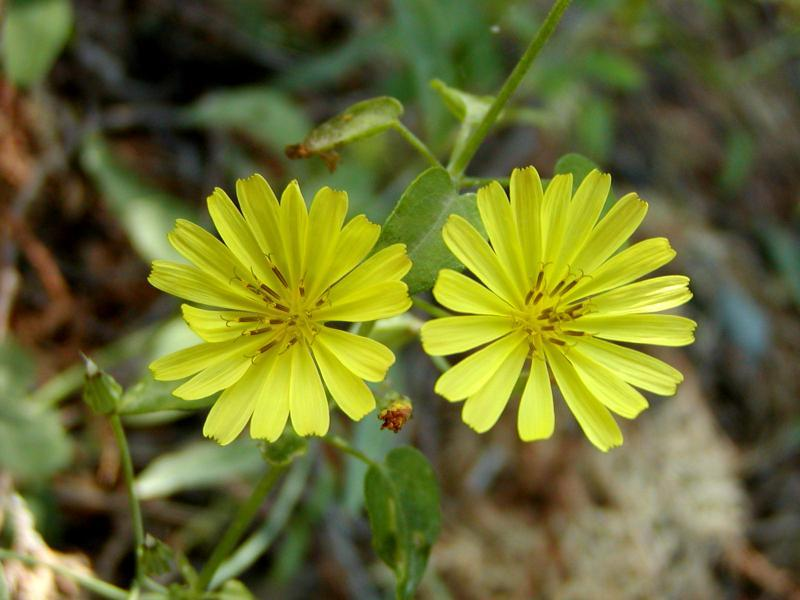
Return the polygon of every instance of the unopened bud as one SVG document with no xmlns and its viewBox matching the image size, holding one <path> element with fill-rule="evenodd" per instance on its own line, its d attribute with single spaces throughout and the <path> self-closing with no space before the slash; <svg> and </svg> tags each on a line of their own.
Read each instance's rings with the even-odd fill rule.
<svg viewBox="0 0 800 600">
<path fill-rule="evenodd" d="M 105 415 L 112 414 L 117 411 L 122 393 L 122 388 L 111 376 L 104 372 L 90 359 L 81 353 L 86 368 L 83 395 L 84 400 L 94 412 Z"/>
</svg>

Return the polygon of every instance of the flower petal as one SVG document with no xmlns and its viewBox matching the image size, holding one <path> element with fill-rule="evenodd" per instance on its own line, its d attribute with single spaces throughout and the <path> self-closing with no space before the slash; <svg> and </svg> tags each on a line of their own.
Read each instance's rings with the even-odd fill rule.
<svg viewBox="0 0 800 600">
<path fill-rule="evenodd" d="M 411 269 L 411 262 L 406 253 L 406 248 L 404 244 L 394 244 L 377 252 L 359 265 L 332 287 L 330 293 L 331 299 L 344 297 L 381 282 L 398 281 Z"/>
<path fill-rule="evenodd" d="M 542 209 L 542 246 L 543 250 L 542 259 L 544 263 L 551 262 L 555 264 L 560 256 L 563 245 L 569 205 L 572 194 L 572 173 L 556 175 L 551 179 L 544 194 Z"/>
<path fill-rule="evenodd" d="M 435 356 L 440 356 L 464 352 L 491 341 L 510 332 L 513 324 L 511 317 L 503 316 L 470 315 L 439 318 L 424 323 L 421 329 L 421 338 L 423 347 L 426 353 Z"/>
<path fill-rule="evenodd" d="M 443 238 L 450 251 L 473 273 L 489 288 L 499 296 L 510 303 L 522 304 L 522 294 L 512 282 L 496 255 L 474 227 L 463 217 L 453 214 L 448 219 L 443 228 Z"/>
<path fill-rule="evenodd" d="M 249 178 L 236 180 L 236 192 L 245 220 L 264 255 L 269 255 L 272 260 L 282 272 L 287 272 L 288 268 L 285 258 L 286 253 L 280 226 L 280 211 L 277 198 L 266 180 L 261 175 L 255 174 Z"/>
<path fill-rule="evenodd" d="M 676 253 L 670 246 L 667 238 L 652 238 L 640 242 L 633 245 L 613 257 L 598 268 L 589 276 L 582 278 L 575 287 L 562 297 L 565 302 L 596 294 L 631 282 L 653 271 L 666 264 L 673 259 Z"/>
<path fill-rule="evenodd" d="M 306 256 L 305 252 L 308 223 L 308 211 L 297 181 L 293 179 L 285 189 L 281 197 L 280 210 L 280 225 L 283 238 L 288 270 L 286 274 L 291 287 L 296 287 L 305 270 Z"/>
<path fill-rule="evenodd" d="M 327 279 L 330 267 L 335 258 L 335 251 L 344 219 L 348 208 L 348 197 L 346 193 L 324 187 L 316 193 L 311 206 L 307 231 L 306 248 L 307 266 L 304 282 L 306 295 L 310 298 L 315 298 L 323 291 L 322 285 Z"/>
<path fill-rule="evenodd" d="M 441 269 L 433 289 L 433 294 L 437 301 L 444 306 L 457 312 L 487 315 L 509 315 L 513 309 L 510 305 L 493 292 L 478 282 L 462 274 L 450 269 Z"/>
<path fill-rule="evenodd" d="M 383 380 L 389 367 L 395 362 L 395 356 L 386 346 L 372 339 L 328 327 L 322 327 L 320 331 L 314 340 L 314 346 L 319 344 L 332 354 L 349 370 L 362 379 L 375 382 Z"/>
<path fill-rule="evenodd" d="M 210 277 L 195 267 L 188 265 L 161 260 L 154 260 L 148 282 L 155 287 L 169 294 L 205 305 L 227 307 L 247 311 L 263 311 L 264 303 L 251 294 L 242 292 L 232 286 L 227 286 L 215 279 Z"/>
<path fill-rule="evenodd" d="M 649 406 L 647 400 L 637 391 L 612 371 L 590 359 L 578 352 L 570 352 L 567 357 L 584 383 L 606 407 L 622 417 L 630 419 L 634 418 L 643 410 Z"/>
<path fill-rule="evenodd" d="M 570 264 L 572 260 L 586 243 L 605 204 L 611 185 L 611 176 L 594 169 L 585 177 L 576 191 L 567 211 L 565 237 L 559 261 L 562 265 Z"/>
<path fill-rule="evenodd" d="M 683 304 L 692 298 L 692 293 L 688 288 L 689 278 L 685 276 L 672 275 L 653 278 L 622 286 L 591 298 L 591 306 L 599 312 L 605 314 L 617 313 L 622 314 L 647 313 L 663 311 Z"/>
<path fill-rule="evenodd" d="M 542 251 L 541 244 L 541 214 L 543 198 L 543 192 L 541 182 L 538 173 L 534 167 L 529 167 L 522 169 L 513 169 L 510 180 L 510 191 L 512 212 L 521 244 L 523 256 L 526 266 L 526 280 L 534 279 L 538 273 L 540 268 Z"/>
<path fill-rule="evenodd" d="M 377 241 L 381 230 L 380 226 L 369 221 L 365 215 L 358 215 L 349 221 L 342 229 L 334 253 L 334 260 L 326 280 L 321 283 L 321 289 L 326 288 L 348 273 L 362 261 L 372 249 Z"/>
<path fill-rule="evenodd" d="M 277 279 L 268 266 L 268 261 L 255 239 L 251 230 L 242 215 L 225 192 L 218 187 L 207 199 L 208 210 L 214 224 L 225 243 L 238 259 L 248 270 L 252 269 L 258 279 L 270 283 L 273 287 L 278 284 Z"/>
<path fill-rule="evenodd" d="M 240 433 L 253 413 L 258 390 L 261 384 L 262 379 L 260 371 L 254 368 L 250 370 L 235 384 L 224 391 L 213 405 L 207 417 L 203 430 L 204 435 L 213 439 L 222 445 L 226 445 L 233 441 Z"/>
<path fill-rule="evenodd" d="M 602 340 L 584 336 L 570 352 L 579 353 L 613 371 L 625 381 L 642 389 L 664 396 L 672 396 L 676 391 L 677 385 L 683 381 L 683 375 L 677 370 L 660 360 L 639 351 Z"/>
<path fill-rule="evenodd" d="M 324 389 L 314 362 L 307 348 L 299 343 L 292 346 L 288 352 L 291 356 L 291 369 L 289 389 L 290 415 L 293 427 L 298 435 L 303 436 L 317 435 L 321 436 L 326 434 L 329 428 L 330 414 Z"/>
<path fill-rule="evenodd" d="M 234 287 L 229 284 L 233 278 L 238 277 L 251 281 L 252 277 L 250 273 L 225 245 L 210 233 L 192 222 L 182 219 L 177 219 L 175 229 L 168 234 L 168 238 L 171 244 L 180 254 L 199 268 L 203 272 L 214 277 L 226 287 Z M 240 287 L 237 291 L 241 294 L 247 295 L 246 291 Z"/>
<path fill-rule="evenodd" d="M 341 410 L 350 418 L 357 421 L 375 408 L 375 400 L 372 392 L 362 379 L 357 376 L 350 370 L 329 350 L 323 344 L 313 344 L 312 349 L 318 366 L 325 383 L 333 398 Z"/>
<path fill-rule="evenodd" d="M 491 245 L 510 281 L 516 286 L 519 293 L 524 295 L 529 287 L 519 237 L 508 198 L 499 183 L 495 181 L 479 189 L 477 193 L 477 204 L 482 221 L 488 234 Z"/>
<path fill-rule="evenodd" d="M 579 253 L 572 261 L 571 265 L 574 270 L 582 271 L 589 274 L 609 258 L 628 239 L 641 223 L 647 212 L 647 203 L 642 200 L 635 194 L 631 193 L 618 200 L 596 227 L 592 231 Z"/>
<path fill-rule="evenodd" d="M 266 353 L 255 365 L 260 370 L 262 384 L 256 395 L 255 406 L 250 426 L 251 437 L 258 439 L 265 439 L 270 442 L 276 441 L 284 431 L 289 416 L 290 408 L 289 400 L 290 394 L 291 356 L 289 352 L 279 352 L 277 348 Z"/>
<path fill-rule="evenodd" d="M 241 336 L 244 331 L 253 328 L 254 322 L 249 321 L 241 322 L 236 320 L 240 318 L 249 319 L 262 318 L 258 313 L 239 311 L 226 311 L 201 309 L 187 304 L 181 304 L 182 316 L 190 329 L 206 342 L 219 342 L 228 341 Z"/>
<path fill-rule="evenodd" d="M 583 331 L 604 339 L 627 342 L 669 346 L 683 346 L 693 343 L 696 323 L 690 319 L 684 317 L 673 315 L 647 314 L 643 315 L 597 315 L 593 314 L 578 318 L 570 323 L 570 328 L 579 331 Z"/>
<path fill-rule="evenodd" d="M 622 433 L 610 413 L 585 385 L 561 351 L 550 344 L 545 344 L 545 350 L 547 359 L 553 371 L 557 383 L 568 406 L 586 435 L 591 442 L 602 451 L 606 451 L 623 443 Z"/>
<path fill-rule="evenodd" d="M 515 331 L 467 357 L 440 376 L 435 385 L 435 392 L 450 401 L 458 401 L 477 393 L 498 371 L 507 358 L 520 344 L 525 338 L 525 334 Z"/>
<path fill-rule="evenodd" d="M 164 381 L 175 380 L 190 376 L 216 364 L 229 361 L 241 357 L 253 355 L 263 343 L 257 336 L 245 338 L 238 338 L 230 341 L 217 343 L 203 343 L 183 349 L 159 358 L 151 363 L 149 367 L 155 379 Z"/>
<path fill-rule="evenodd" d="M 546 362 L 544 359 L 536 357 L 532 360 L 531 369 L 520 403 L 517 423 L 519 436 L 524 441 L 530 441 L 549 438 L 553 434 L 555 422 L 552 388 Z"/>
<path fill-rule="evenodd" d="M 462 410 L 462 420 L 480 434 L 485 432 L 495 424 L 506 405 L 517 381 L 528 353 L 528 346 L 524 340 L 519 342 L 502 363 L 496 372 L 481 389 L 467 398 Z"/>
<path fill-rule="evenodd" d="M 206 368 L 172 391 L 174 396 L 187 400 L 193 400 L 205 398 L 236 383 L 252 366 L 252 357 L 238 356 L 228 360 L 220 362 Z"/>
<path fill-rule="evenodd" d="M 327 299 L 323 294 L 322 298 L 326 303 L 312 313 L 315 320 L 322 321 L 335 321 L 356 322 L 369 321 L 386 318 L 400 314 L 408 310 L 411 304 L 406 284 L 399 281 L 390 281 L 355 290 L 346 295 L 342 295 L 338 290 L 332 290 Z"/>
</svg>

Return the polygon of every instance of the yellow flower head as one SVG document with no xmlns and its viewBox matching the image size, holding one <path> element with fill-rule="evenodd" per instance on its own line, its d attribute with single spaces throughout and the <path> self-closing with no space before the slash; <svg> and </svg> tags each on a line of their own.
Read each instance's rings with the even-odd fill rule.
<svg viewBox="0 0 800 600">
<path fill-rule="evenodd" d="M 182 305 L 184 319 L 204 342 L 159 359 L 149 365 L 157 380 L 172 380 L 191 377 L 173 392 L 183 399 L 199 399 L 224 389 L 210 411 L 203 432 L 223 445 L 233 441 L 251 418 L 251 436 L 274 441 L 281 435 L 289 416 L 298 435 L 325 435 L 329 426 L 329 411 L 323 382 L 340 409 L 356 421 L 375 408 L 374 396 L 364 381 L 381 381 L 394 360 L 393 352 L 374 340 L 325 325 L 329 321 L 349 322 L 368 321 L 394 316 L 410 307 L 406 284 L 401 281 L 411 266 L 403 244 L 392 245 L 364 260 L 376 242 L 381 228 L 360 215 L 343 225 L 348 205 L 347 194 L 324 187 L 316 194 L 309 212 L 296 182 L 289 183 L 279 202 L 265 180 L 259 174 L 236 182 L 241 213 L 221 188 L 208 197 L 208 210 L 222 241 L 193 223 L 179 219 L 168 240 L 192 265 L 154 260 L 149 282 L 162 291 L 216 309 Z"/>
<path fill-rule="evenodd" d="M 518 433 L 524 441 L 549 438 L 555 428 L 550 370 L 566 402 L 590 441 L 604 451 L 622 444 L 622 435 L 610 411 L 631 419 L 649 405 L 633 386 L 661 395 L 672 395 L 683 378 L 674 368 L 646 354 L 606 340 L 680 347 L 692 343 L 696 323 L 680 316 L 650 314 L 686 303 L 691 297 L 686 276 L 665 276 L 635 281 L 669 262 L 676 255 L 665 238 L 646 239 L 616 253 L 643 220 L 648 206 L 635 193 L 622 197 L 601 220 L 600 215 L 610 188 L 610 176 L 593 170 L 572 195 L 572 175 L 555 175 L 544 192 L 535 168 L 515 169 L 510 180 L 511 201 L 496 181 L 478 191 L 478 207 L 490 244 L 464 219 L 453 214 L 444 227 L 443 238 L 449 248 L 479 281 L 449 269 L 441 270 L 432 293 L 440 304 L 463 315 L 430 320 L 421 328 L 423 348 L 431 355 L 450 355 L 488 344 L 442 374 L 434 390 L 452 402 L 466 399 L 462 414 L 464 422 L 480 433 L 488 430 L 497 422 L 528 358 L 531 366 L 518 411 Z"/>
</svg>

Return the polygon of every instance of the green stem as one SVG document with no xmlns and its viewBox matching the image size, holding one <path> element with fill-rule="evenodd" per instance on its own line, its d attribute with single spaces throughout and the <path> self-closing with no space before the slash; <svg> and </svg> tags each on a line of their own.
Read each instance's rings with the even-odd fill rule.
<svg viewBox="0 0 800 600">
<path fill-rule="evenodd" d="M 144 540 L 144 530 L 142 516 L 134 485 L 135 481 L 132 461 L 124 430 L 119 415 L 110 415 L 110 421 L 119 450 L 124 481 L 128 495 L 132 521 L 135 546 L 135 573 L 137 585 L 141 586 L 144 580 L 144 575 L 142 567 L 142 556 Z"/>
<path fill-rule="evenodd" d="M 433 304 L 422 298 L 416 296 L 412 298 L 413 306 L 421 310 L 434 317 L 448 317 L 452 316 L 449 312 Z"/>
<path fill-rule="evenodd" d="M 531 66 L 534 60 L 555 29 L 571 0 L 556 0 L 547 16 L 533 39 L 495 97 L 493 102 L 481 121 L 458 153 L 454 155 L 448 167 L 448 171 L 455 180 L 460 179 L 480 145 L 497 119 L 499 115 Z"/>
<path fill-rule="evenodd" d="M 352 446 L 343 437 L 332 435 L 327 435 L 322 438 L 323 441 L 347 454 L 352 456 L 370 466 L 381 468 L 381 466 L 375 461 L 359 450 Z"/>
<path fill-rule="evenodd" d="M 126 600 L 129 596 L 128 591 L 88 575 L 72 571 L 61 565 L 35 557 L 18 553 L 10 550 L 0 548 L 0 559 L 11 560 L 17 560 L 26 564 L 34 566 L 38 565 L 45 566 L 61 576 L 71 579 L 89 591 L 101 597 L 113 600 Z"/>
<path fill-rule="evenodd" d="M 240 507 L 236 515 L 209 559 L 203 567 L 198 577 L 195 587 L 197 591 L 202 592 L 207 588 L 219 566 L 227 559 L 247 529 L 269 492 L 288 467 L 288 465 L 273 465 L 265 473 L 256 485 L 247 501 Z"/>
<path fill-rule="evenodd" d="M 433 166 L 443 167 L 441 163 L 423 142 L 401 122 L 397 121 L 394 125 L 394 129 L 416 150 Z"/>
</svg>

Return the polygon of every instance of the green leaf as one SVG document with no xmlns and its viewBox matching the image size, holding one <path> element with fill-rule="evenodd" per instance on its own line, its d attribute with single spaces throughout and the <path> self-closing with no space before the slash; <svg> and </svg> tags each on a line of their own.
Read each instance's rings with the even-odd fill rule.
<svg viewBox="0 0 800 600">
<path fill-rule="evenodd" d="M 376 249 L 400 242 L 405 244 L 413 265 L 405 280 L 409 287 L 409 293 L 413 294 L 430 289 L 433 285 L 439 270 L 444 268 L 463 269 L 462 265 L 445 246 L 441 233 L 444 223 L 451 214 L 457 214 L 467 219 L 481 231 L 482 227 L 474 194 L 459 195 L 448 173 L 440 167 L 432 167 L 416 178 L 405 191 L 384 225 Z"/>
<path fill-rule="evenodd" d="M 83 392 L 83 400 L 96 414 L 107 415 L 115 413 L 120 403 L 120 398 L 122 394 L 122 387 L 113 377 L 103 371 L 87 356 L 81 354 L 85 367 L 85 376 Z"/>
<path fill-rule="evenodd" d="M 390 97 L 378 97 L 359 102 L 351 106 L 341 113 L 319 125 L 310 132 L 301 143 L 285 147 L 288 158 L 307 158 L 316 154 L 324 159 L 330 170 L 334 170 L 338 159 L 335 149 L 339 146 L 378 134 L 395 125 L 403 113 L 403 105 L 397 100 Z"/>
<path fill-rule="evenodd" d="M 292 427 L 286 427 L 280 438 L 273 443 L 261 442 L 261 449 L 262 455 L 267 462 L 274 465 L 283 466 L 290 464 L 296 458 L 305 454 L 307 450 L 308 443 L 306 438 L 297 435 Z"/>
<path fill-rule="evenodd" d="M 0 49 L 2 53 L 3 67 L 7 79 L 20 87 L 29 87 L 44 79 L 67 42 L 73 26 L 73 11 L 69 0 L 7 0 L 5 11 L 5 18 L 2 28 L 2 45 Z"/>
<path fill-rule="evenodd" d="M 272 88 L 261 86 L 250 86 L 208 93 L 181 113 L 182 122 L 187 125 L 208 128 L 220 128 L 231 129 L 248 136 L 274 151 L 280 151 L 288 144 L 304 135 L 311 126 L 305 114 L 284 94 Z"/>
<path fill-rule="evenodd" d="M 365 501 L 372 532 L 372 544 L 377 554 L 397 575 L 397 598 L 411 598 L 424 573 L 430 551 L 439 534 L 441 522 L 440 503 L 438 486 L 433 470 L 424 455 L 414 448 L 405 446 L 392 450 L 387 456 L 384 464 L 370 466 L 364 481 Z"/>
<path fill-rule="evenodd" d="M 71 450 L 70 442 L 60 422 L 58 412 L 26 400 L 25 396 L 34 380 L 35 366 L 33 358 L 9 337 L 0 346 L 0 470 L 6 469 L 19 479 L 25 481 L 35 481 L 45 479 L 66 465 L 69 461 Z"/>
<path fill-rule="evenodd" d="M 220 446 L 213 442 L 204 440 L 190 444 L 176 451 L 162 455 L 145 468 L 138 476 L 135 486 L 137 493 L 142 500 L 164 497 L 184 490 L 216 486 L 242 476 L 250 477 L 255 476 L 263 470 L 263 462 L 253 442 L 243 440 L 226 446 Z"/>
<path fill-rule="evenodd" d="M 445 105 L 448 109 L 458 120 L 477 124 L 483 117 L 491 105 L 494 99 L 492 96 L 478 96 L 468 93 L 456 88 L 449 86 L 439 79 L 435 79 L 430 82 L 431 87 L 438 92 Z"/>
<path fill-rule="evenodd" d="M 172 395 L 172 390 L 177 387 L 176 382 L 156 381 L 150 374 L 146 374 L 140 381 L 126 390 L 121 399 L 119 413 L 123 415 L 135 415 L 166 411 L 189 411 L 202 409 L 211 406 L 216 399 L 217 395 L 197 400 L 185 400 Z"/>
<path fill-rule="evenodd" d="M 224 583 L 220 590 L 213 593 L 211 596 L 214 600 L 254 600 L 255 596 L 249 591 L 243 583 L 237 580 L 230 580 Z"/>
<path fill-rule="evenodd" d="M 95 135 L 86 138 L 81 151 L 81 164 L 101 193 L 109 208 L 125 230 L 131 243 L 143 258 L 148 261 L 157 258 L 175 258 L 179 256 L 167 241 L 167 233 L 173 228 L 176 218 L 191 218 L 191 212 L 175 198 L 164 192 L 144 182 L 133 172 L 120 163 L 102 137 Z"/>
</svg>

